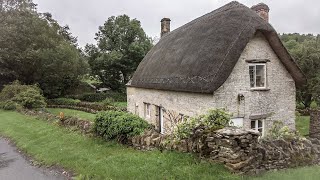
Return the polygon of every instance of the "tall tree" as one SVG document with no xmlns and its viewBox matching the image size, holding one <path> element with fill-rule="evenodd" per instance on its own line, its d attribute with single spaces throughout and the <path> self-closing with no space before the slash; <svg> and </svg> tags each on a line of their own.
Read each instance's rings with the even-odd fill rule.
<svg viewBox="0 0 320 180">
<path fill-rule="evenodd" d="M 145 33 L 141 26 L 141 23 L 136 19 L 130 19 L 130 17 L 126 15 L 122 15 L 117 17 L 112 16 L 103 24 L 105 25 L 99 27 L 99 30 L 96 34 L 97 45 L 86 45 L 85 51 L 89 57 L 89 62 L 93 75 L 98 75 L 103 84 L 115 90 L 121 89 L 129 80 L 143 58 L 152 46 L 152 41 Z"/>
<path fill-rule="evenodd" d="M 67 89 L 76 84 L 78 80 L 78 76 L 82 74 L 84 69 L 86 69 L 86 63 L 84 59 L 80 54 L 76 46 L 76 39 L 70 34 L 68 26 L 62 27 L 52 18 L 50 13 L 37 13 L 36 6 L 31 0 L 2 0 L 0 10 L 0 66 L 2 71 L 0 79 L 16 79 L 26 84 L 33 84 L 38 83 L 43 90 L 45 95 L 49 97 L 54 97 L 62 95 Z"/>
<path fill-rule="evenodd" d="M 301 35 L 297 33 L 293 34 L 285 34 L 281 35 L 281 38 L 287 48 L 291 54 L 297 62 L 307 78 L 307 84 L 301 88 L 297 92 L 297 99 L 301 102 L 308 108 L 313 100 L 320 102 L 320 70 L 319 72 L 320 66 L 320 35 L 315 36 L 311 34 L 304 35 L 304 34 Z"/>
</svg>

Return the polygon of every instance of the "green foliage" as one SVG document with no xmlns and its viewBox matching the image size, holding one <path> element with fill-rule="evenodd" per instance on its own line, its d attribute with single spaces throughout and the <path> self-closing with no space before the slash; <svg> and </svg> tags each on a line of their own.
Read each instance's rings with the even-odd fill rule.
<svg viewBox="0 0 320 180">
<path fill-rule="evenodd" d="M 46 106 L 45 98 L 41 95 L 40 90 L 37 88 L 30 88 L 25 91 L 23 91 L 15 96 L 13 99 L 13 101 L 14 101 L 26 108 L 30 109 L 33 108 L 42 108 Z"/>
<path fill-rule="evenodd" d="M 302 34 L 295 33 L 293 34 L 283 34 L 280 36 L 282 41 L 293 57 L 297 62 L 299 66 L 306 76 L 307 80 L 307 84 L 301 88 L 297 92 L 297 97 L 298 103 L 302 102 L 305 108 L 309 108 L 313 100 L 320 102 L 320 70 L 319 72 L 320 64 L 320 35 L 315 36 L 311 34 L 306 35 Z"/>
<path fill-rule="evenodd" d="M 48 100 L 49 105 L 50 104 L 57 105 L 69 105 L 73 106 L 78 105 L 81 101 L 77 99 L 65 98 L 55 98 L 57 99 L 52 99 Z"/>
<path fill-rule="evenodd" d="M 18 94 L 24 91 L 25 91 L 31 87 L 31 86 L 26 85 L 22 85 L 19 81 L 14 81 L 14 82 L 8 85 L 4 86 L 4 87 L 0 93 L 0 100 L 3 101 L 10 100 L 16 96 Z"/>
<path fill-rule="evenodd" d="M 21 108 L 21 106 L 17 103 L 11 100 L 7 100 L 9 101 L 1 102 L 0 105 L 0 109 L 9 110 L 16 110 Z"/>
<path fill-rule="evenodd" d="M 272 127 L 270 128 L 268 133 L 266 137 L 267 138 L 274 140 L 275 139 L 294 139 L 301 138 L 298 132 L 296 132 L 292 130 L 287 126 L 284 126 L 283 122 L 281 121 L 274 121 Z"/>
<path fill-rule="evenodd" d="M 125 138 L 134 136 L 143 133 L 146 128 L 150 126 L 148 124 L 146 121 L 135 115 L 130 114 L 125 112 L 113 111 L 108 111 L 104 112 L 101 112 L 97 114 L 94 125 L 94 130 L 96 134 L 105 138 L 106 139 L 112 139 L 121 137 L 125 137 Z"/>
<path fill-rule="evenodd" d="M 8 102 L 2 107 L 12 109 L 17 109 L 18 106 L 16 104 L 20 105 L 25 108 L 38 108 L 46 106 L 45 99 L 41 93 L 41 89 L 34 85 L 21 85 L 20 82 L 16 81 L 9 85 L 6 85 L 0 94 L 0 100 Z M 16 108 L 13 107 L 15 106 Z"/>
<path fill-rule="evenodd" d="M 305 107 L 303 103 L 301 102 L 297 102 L 296 104 L 296 108 L 299 109 L 304 109 Z"/>
<path fill-rule="evenodd" d="M 221 129 L 229 125 L 230 121 L 230 114 L 229 114 L 222 109 L 212 109 L 214 110 L 209 110 L 207 114 L 196 117 L 195 117 L 188 119 L 184 122 L 178 124 L 174 132 L 174 135 L 176 139 L 185 139 L 191 137 L 195 130 L 199 128 L 199 127 L 211 130 L 216 130 Z"/>
<path fill-rule="evenodd" d="M 109 106 L 114 104 L 114 100 L 111 98 L 106 98 L 106 99 L 102 101 L 102 104 L 106 106 Z"/>
<path fill-rule="evenodd" d="M 113 99 L 113 100 L 118 102 L 122 102 L 126 101 L 126 94 L 118 92 L 110 91 L 106 91 L 108 92 L 98 93 L 88 93 L 80 95 L 70 95 L 66 97 L 77 99 L 80 99 L 81 101 L 94 102 L 100 102 L 105 100 L 106 99 Z"/>
<path fill-rule="evenodd" d="M 117 17 L 112 16 L 103 24 L 105 25 L 99 27 L 99 31 L 96 35 L 97 45 L 86 45 L 85 51 L 88 56 L 91 69 L 93 75 L 97 75 L 104 85 L 114 90 L 118 90 L 124 87 L 125 83 L 127 83 L 141 61 L 150 49 L 152 45 L 151 39 L 147 37 L 141 26 L 141 22 L 136 19 L 130 19 L 130 17 L 126 15 L 122 15 Z"/>
<path fill-rule="evenodd" d="M 77 84 L 79 75 L 84 74 L 88 68 L 88 64 L 80 52 L 75 46 L 76 39 L 68 32 L 68 26 L 61 27 L 52 17 L 49 13 L 38 13 L 32 0 L 4 0 L 0 5 L 0 64 L 0 84 L 7 83 L 7 79 L 13 80 L 16 79 L 28 85 L 37 83 L 43 91 L 44 95 L 51 97 L 56 97 L 65 93 L 66 89 L 70 88 Z"/>
<path fill-rule="evenodd" d="M 318 108 L 318 103 L 316 101 L 312 101 L 310 105 L 310 108 L 314 109 Z"/>
</svg>

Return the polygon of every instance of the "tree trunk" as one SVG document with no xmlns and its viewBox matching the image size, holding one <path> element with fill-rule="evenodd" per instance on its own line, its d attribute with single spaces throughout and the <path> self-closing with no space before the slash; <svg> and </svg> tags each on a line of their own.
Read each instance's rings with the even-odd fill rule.
<svg viewBox="0 0 320 180">
<path fill-rule="evenodd" d="M 305 108 L 310 108 L 310 107 L 312 100 L 312 95 L 311 94 L 307 94 L 304 100 L 304 101 Z"/>
</svg>

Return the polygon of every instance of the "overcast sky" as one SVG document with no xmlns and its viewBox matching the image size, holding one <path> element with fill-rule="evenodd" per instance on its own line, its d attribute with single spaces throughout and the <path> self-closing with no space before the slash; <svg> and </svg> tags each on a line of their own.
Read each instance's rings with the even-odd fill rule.
<svg viewBox="0 0 320 180">
<path fill-rule="evenodd" d="M 48 12 L 52 14 L 54 19 L 58 20 L 61 25 L 69 25 L 74 36 L 78 37 L 79 46 L 83 46 L 87 43 L 95 43 L 94 38 L 99 26 L 103 24 L 110 16 L 114 16 L 126 14 L 141 21 L 143 28 L 149 37 L 159 36 L 160 30 L 160 20 L 164 17 L 171 18 L 171 30 L 175 29 L 192 20 L 216 9 L 231 1 L 229 0 L 34 0 L 40 12 Z M 279 33 L 297 32 L 302 33 L 311 33 L 316 34 L 320 33 L 320 0 L 239 0 L 239 2 L 250 7 L 258 3 L 263 2 L 270 6 L 270 22 Z"/>
</svg>

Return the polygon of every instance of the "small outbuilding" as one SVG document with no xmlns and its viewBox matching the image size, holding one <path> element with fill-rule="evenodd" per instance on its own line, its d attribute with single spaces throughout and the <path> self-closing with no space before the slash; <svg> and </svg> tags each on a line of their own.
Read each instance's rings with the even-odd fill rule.
<svg viewBox="0 0 320 180">
<path fill-rule="evenodd" d="M 140 64 L 127 87 L 128 111 L 138 115 L 154 125 L 162 133 L 170 133 L 178 122 L 183 121 L 186 116 L 194 116 L 205 113 L 210 109 L 217 108 L 224 108 L 232 114 L 234 125 L 254 129 L 265 134 L 276 120 L 281 121 L 294 130 L 295 126 L 296 87 L 304 84 L 306 80 L 304 75 L 280 40 L 276 31 L 269 23 L 269 7 L 265 4 L 261 3 L 250 8 L 237 2 L 232 2 L 224 6 L 192 21 L 170 32 L 170 18 L 164 18 L 161 22 L 161 39 L 149 52 Z"/>
</svg>

